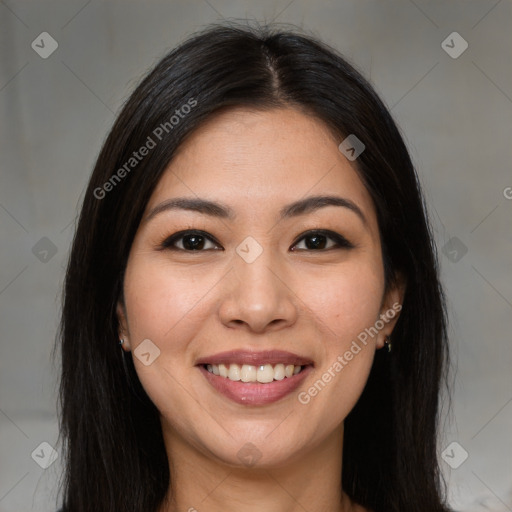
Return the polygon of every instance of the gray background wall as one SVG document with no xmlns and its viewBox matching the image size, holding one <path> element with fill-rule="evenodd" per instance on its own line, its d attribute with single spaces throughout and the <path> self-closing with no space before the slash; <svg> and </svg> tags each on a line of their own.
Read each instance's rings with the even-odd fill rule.
<svg viewBox="0 0 512 512">
<path fill-rule="evenodd" d="M 54 511 L 61 458 L 45 470 L 41 468 L 51 454 L 44 441 L 57 448 L 56 397 L 57 368 L 49 360 L 59 315 L 59 294 L 79 201 L 101 144 L 117 112 L 138 80 L 167 50 L 204 24 L 226 18 L 245 18 L 292 23 L 315 33 L 350 58 L 373 82 L 402 129 L 419 172 L 431 210 L 450 309 L 452 351 L 456 367 L 453 407 L 439 450 L 442 465 L 448 479 L 452 506 L 461 511 L 512 511 L 512 325 L 511 230 L 512 208 L 511 136 L 512 121 L 512 4 L 510 0 L 450 1 L 396 1 L 272 0 L 253 2 L 240 0 L 140 1 L 40 1 L 0 0 L 0 240 L 0 512 Z M 44 60 L 30 45 L 35 41 L 41 54 L 51 49 L 50 40 L 40 33 L 47 32 L 58 42 L 57 50 Z M 455 36 L 445 39 L 456 30 L 468 44 L 468 48 Z"/>
</svg>

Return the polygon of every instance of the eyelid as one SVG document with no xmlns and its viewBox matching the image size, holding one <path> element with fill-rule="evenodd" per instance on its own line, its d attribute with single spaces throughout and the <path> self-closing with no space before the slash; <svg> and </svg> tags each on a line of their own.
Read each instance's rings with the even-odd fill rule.
<svg viewBox="0 0 512 512">
<path fill-rule="evenodd" d="M 298 251 L 325 252 L 334 249 L 344 248 L 347 249 L 355 248 L 356 246 L 339 233 L 325 229 L 318 228 L 316 229 L 310 229 L 300 234 L 295 240 L 291 246 L 290 251 Z M 188 228 L 177 232 L 166 238 L 159 247 L 159 250 L 174 250 L 186 252 L 196 253 L 220 249 L 206 249 L 195 251 L 189 251 L 173 246 L 174 243 L 187 235 L 198 235 L 203 237 L 218 247 L 224 250 L 221 244 L 210 234 L 200 229 Z M 335 242 L 334 246 L 327 249 L 311 250 L 313 249 L 294 249 L 294 247 L 306 237 L 314 234 L 318 234 L 329 238 Z"/>
<path fill-rule="evenodd" d="M 198 252 L 196 253 L 203 252 L 213 249 L 204 250 L 200 251 L 186 251 L 177 247 L 176 248 L 173 244 L 182 238 L 187 235 L 199 235 L 203 237 L 217 246 L 224 250 L 220 243 L 211 235 L 204 231 L 198 229 L 188 228 L 177 232 L 168 237 L 163 241 L 159 247 L 160 250 L 174 250 L 193 253 Z"/>
<path fill-rule="evenodd" d="M 329 249 L 325 249 L 316 251 L 310 250 L 313 252 L 324 252 L 328 251 L 332 249 L 342 248 L 349 249 L 357 247 L 342 235 L 336 232 L 330 230 L 318 228 L 319 229 L 311 229 L 299 235 L 293 243 L 290 250 L 293 250 L 293 247 L 296 245 L 309 235 L 318 234 L 325 236 L 331 239 L 337 244 Z M 307 249 L 301 249 L 298 251 L 307 251 Z"/>
</svg>

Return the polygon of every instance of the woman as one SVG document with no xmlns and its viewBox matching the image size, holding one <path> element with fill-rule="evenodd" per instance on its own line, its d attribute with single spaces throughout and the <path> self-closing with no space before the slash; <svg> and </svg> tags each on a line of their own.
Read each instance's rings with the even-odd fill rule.
<svg viewBox="0 0 512 512">
<path fill-rule="evenodd" d="M 64 511 L 126 511 L 148 512 L 257 510 L 280 511 L 445 511 L 436 448 L 439 390 L 447 359 L 446 316 L 433 243 L 417 177 L 402 139 L 386 108 L 366 80 L 330 47 L 293 31 L 225 25 L 208 28 L 165 56 L 140 84 L 124 106 L 101 151 L 87 189 L 67 269 L 62 320 L 61 430 L 65 443 Z"/>
</svg>

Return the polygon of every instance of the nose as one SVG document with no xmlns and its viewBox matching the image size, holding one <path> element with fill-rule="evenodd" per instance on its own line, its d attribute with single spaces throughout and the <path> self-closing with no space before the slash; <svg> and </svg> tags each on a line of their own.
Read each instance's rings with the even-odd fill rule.
<svg viewBox="0 0 512 512">
<path fill-rule="evenodd" d="M 252 332 L 259 333 L 277 330 L 293 325 L 296 321 L 298 316 L 298 298 L 292 288 L 289 277 L 283 265 L 279 265 L 276 256 L 271 254 L 271 250 L 265 250 L 253 263 L 248 263 L 237 255 L 234 259 L 234 267 L 224 285 L 222 302 L 219 309 L 220 318 L 223 324 L 231 328 L 244 328 Z"/>
</svg>

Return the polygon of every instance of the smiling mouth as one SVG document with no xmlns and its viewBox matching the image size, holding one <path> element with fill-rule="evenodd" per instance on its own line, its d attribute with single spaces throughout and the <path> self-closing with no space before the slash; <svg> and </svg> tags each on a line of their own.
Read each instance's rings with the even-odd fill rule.
<svg viewBox="0 0 512 512">
<path fill-rule="evenodd" d="M 256 383 L 267 384 L 276 381 L 280 381 L 294 376 L 300 373 L 304 370 L 305 366 L 289 364 L 277 364 L 273 365 L 269 364 L 259 365 L 237 364 L 203 364 L 202 366 L 211 374 L 228 379 L 232 381 L 240 381 L 246 383 Z"/>
</svg>

